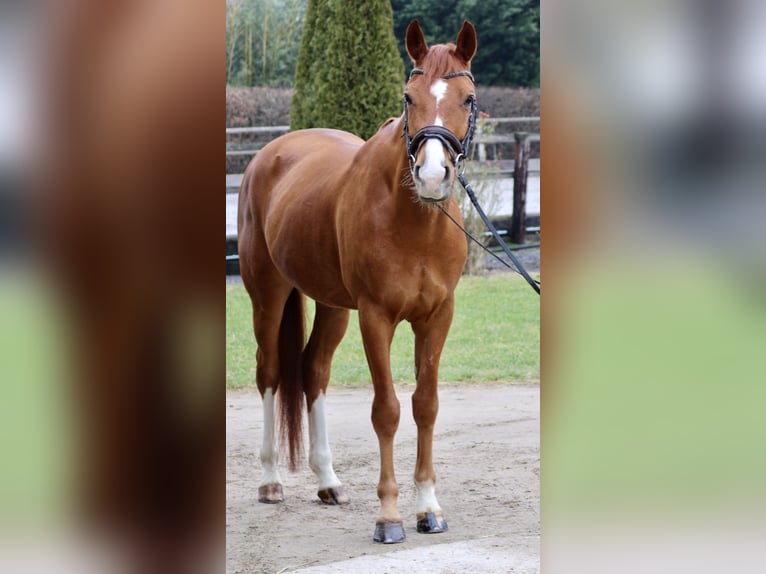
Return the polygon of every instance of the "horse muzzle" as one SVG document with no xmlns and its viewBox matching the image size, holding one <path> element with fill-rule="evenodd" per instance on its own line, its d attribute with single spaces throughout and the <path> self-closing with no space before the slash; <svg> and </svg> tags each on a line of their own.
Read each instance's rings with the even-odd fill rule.
<svg viewBox="0 0 766 574">
<path fill-rule="evenodd" d="M 437 141 L 432 140 L 426 143 L 424 153 L 420 154 L 424 159 L 420 166 L 417 161 L 413 163 L 412 173 L 418 195 L 420 200 L 429 203 L 441 202 L 447 199 L 451 193 L 455 177 L 455 169 L 451 162 L 447 159 L 442 147 Z"/>
<path fill-rule="evenodd" d="M 451 132 L 440 126 L 427 126 L 416 133 L 408 147 L 411 169 L 419 197 L 422 201 L 432 203 L 446 200 L 451 192 L 455 177 L 455 171 L 463 156 L 463 150 L 460 140 Z"/>
</svg>

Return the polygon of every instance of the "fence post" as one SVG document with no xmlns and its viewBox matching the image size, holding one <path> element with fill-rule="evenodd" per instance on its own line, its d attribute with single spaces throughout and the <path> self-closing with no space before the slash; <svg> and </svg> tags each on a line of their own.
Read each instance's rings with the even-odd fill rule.
<svg viewBox="0 0 766 574">
<path fill-rule="evenodd" d="M 515 144 L 514 171 L 513 202 L 513 209 L 510 233 L 510 242 L 518 244 L 522 244 L 526 242 L 526 202 L 527 180 L 529 153 L 530 147 L 527 132 L 514 132 Z"/>
</svg>

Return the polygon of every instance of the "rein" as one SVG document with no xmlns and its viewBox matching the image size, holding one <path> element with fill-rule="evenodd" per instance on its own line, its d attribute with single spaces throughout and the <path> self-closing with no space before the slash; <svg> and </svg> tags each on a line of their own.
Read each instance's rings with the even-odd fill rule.
<svg viewBox="0 0 766 574">
<path fill-rule="evenodd" d="M 404 124 L 403 129 L 411 171 L 416 163 L 416 155 L 423 143 L 429 139 L 438 139 L 448 152 L 458 175 L 458 179 L 469 197 L 474 207 L 498 244 L 513 263 L 515 268 L 509 265 L 469 233 L 439 204 L 440 210 L 463 231 L 466 235 L 495 257 L 507 267 L 519 273 L 539 295 L 541 290 L 539 281 L 533 279 L 500 236 L 497 230 L 481 207 L 473 190 L 465 178 L 463 161 L 467 156 L 474 133 L 478 110 L 477 100 L 474 96 L 471 103 L 471 112 L 468 123 L 468 130 L 462 141 L 451 131 L 441 126 L 432 125 L 422 128 L 416 132 L 414 136 L 410 137 L 408 125 L 408 109 L 409 103 L 405 98 L 404 109 Z M 474 83 L 474 78 L 471 72 L 467 70 L 458 70 L 440 77 L 444 81 L 455 77 L 466 76 Z M 413 75 L 426 73 L 422 68 L 414 67 L 410 75 L 410 81 Z"/>
<path fill-rule="evenodd" d="M 481 207 L 475 194 L 469 183 L 466 180 L 463 173 L 459 171 L 458 178 L 482 220 L 504 252 L 514 264 L 515 268 L 509 265 L 495 254 L 487 249 L 484 245 L 471 235 L 453 219 L 441 205 L 439 207 L 465 234 L 494 256 L 506 266 L 520 274 L 537 293 L 539 296 L 541 291 L 540 282 L 531 277 L 521 263 L 508 246 L 502 239 L 497 230 Z"/>
</svg>

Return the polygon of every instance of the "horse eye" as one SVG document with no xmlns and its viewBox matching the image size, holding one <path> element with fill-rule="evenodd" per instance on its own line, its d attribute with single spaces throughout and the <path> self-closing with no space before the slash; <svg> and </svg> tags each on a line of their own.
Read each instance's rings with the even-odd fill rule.
<svg viewBox="0 0 766 574">
<path fill-rule="evenodd" d="M 475 100 L 475 96 L 473 95 L 469 95 L 464 102 L 465 107 L 466 106 L 468 106 L 472 105 Z"/>
<path fill-rule="evenodd" d="M 411 105 L 412 103 L 412 101 L 409 95 L 408 94 L 404 94 L 404 98 L 406 106 L 407 105 Z"/>
</svg>

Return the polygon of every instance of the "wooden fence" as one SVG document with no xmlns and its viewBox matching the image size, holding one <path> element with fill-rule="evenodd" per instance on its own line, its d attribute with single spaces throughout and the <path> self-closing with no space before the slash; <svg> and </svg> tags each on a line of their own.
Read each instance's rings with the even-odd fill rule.
<svg viewBox="0 0 766 574">
<path fill-rule="evenodd" d="M 481 164 L 492 164 L 500 177 L 507 176 L 513 177 L 513 214 L 509 236 L 513 243 L 522 244 L 526 242 L 526 205 L 527 179 L 532 148 L 532 144 L 540 142 L 540 134 L 523 131 L 508 131 L 499 134 L 498 126 L 512 126 L 516 124 L 539 124 L 540 117 L 510 117 L 490 119 L 493 128 L 490 133 L 482 133 L 478 129 L 474 139 L 471 157 Z M 227 140 L 226 154 L 227 158 L 227 188 L 238 187 L 243 167 L 234 170 L 233 175 L 229 173 L 229 157 L 238 168 L 272 139 L 290 131 L 290 127 L 286 125 L 272 126 L 242 127 L 226 128 Z M 513 146 L 513 161 L 499 160 L 498 147 Z M 253 136 L 251 142 L 230 142 L 230 135 L 239 140 L 244 136 Z"/>
<path fill-rule="evenodd" d="M 290 131 L 290 126 L 286 125 L 271 126 L 241 127 L 226 128 L 227 139 L 226 156 L 231 157 L 243 156 L 250 157 L 254 156 L 265 144 L 254 147 L 252 143 L 246 143 L 251 147 L 243 147 L 240 141 L 235 143 L 229 141 L 229 136 L 256 136 L 260 143 L 265 139 L 269 140 Z M 485 134 L 477 133 L 474 139 L 474 155 L 479 156 L 475 158 L 482 161 L 486 158 L 480 150 L 506 144 L 513 144 L 517 141 L 514 133 L 527 133 L 531 137 L 530 142 L 539 141 L 539 135 L 526 132 L 513 132 L 511 133 L 497 133 Z M 495 127 L 516 124 L 522 124 L 539 123 L 540 118 L 536 116 L 524 117 L 492 118 L 491 122 Z"/>
</svg>

